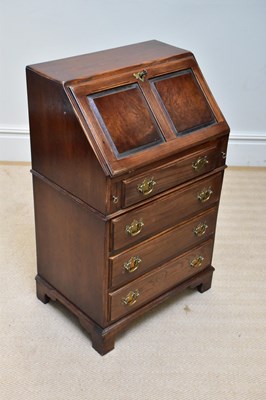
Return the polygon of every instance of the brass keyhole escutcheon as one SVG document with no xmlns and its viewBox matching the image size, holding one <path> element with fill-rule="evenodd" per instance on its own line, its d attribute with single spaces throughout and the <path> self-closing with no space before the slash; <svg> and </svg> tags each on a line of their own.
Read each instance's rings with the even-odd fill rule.
<svg viewBox="0 0 266 400">
<path fill-rule="evenodd" d="M 201 267 L 204 260 L 204 257 L 203 256 L 199 256 L 195 258 L 190 262 L 190 266 L 193 268 L 199 268 Z"/>
<path fill-rule="evenodd" d="M 222 158 L 222 159 L 226 159 L 226 152 L 221 152 Z"/>
<path fill-rule="evenodd" d="M 142 82 L 144 82 L 146 75 L 147 77 L 147 72 L 146 70 L 142 70 L 142 71 L 135 73 L 132 75 L 137 79 L 138 79 Z"/>
<path fill-rule="evenodd" d="M 207 158 L 207 156 L 203 156 L 205 157 L 199 157 L 196 161 L 192 163 L 192 168 L 196 171 L 198 172 L 199 171 L 203 169 L 209 162 Z"/>
<path fill-rule="evenodd" d="M 144 225 L 144 223 L 142 219 L 138 220 L 140 221 L 134 220 L 133 220 L 131 224 L 126 226 L 126 231 L 129 235 L 133 237 L 134 236 L 138 235 L 141 231 Z"/>
<path fill-rule="evenodd" d="M 125 298 L 122 298 L 122 303 L 125 305 L 131 306 L 136 303 L 138 296 L 139 298 L 139 292 L 137 288 L 136 290 L 132 291 L 131 290 Z"/>
<path fill-rule="evenodd" d="M 114 195 L 113 194 L 112 199 L 113 203 L 116 204 L 118 203 L 118 197 Z"/>
<path fill-rule="evenodd" d="M 203 203 L 208 201 L 213 193 L 213 191 L 211 187 L 207 188 L 209 189 L 204 189 L 199 193 L 198 193 L 197 197 L 199 201 Z"/>
<path fill-rule="evenodd" d="M 151 193 L 152 193 L 153 189 L 156 184 L 156 182 L 153 177 L 151 178 L 145 178 L 142 183 L 137 186 L 138 191 L 144 195 L 145 196 Z"/>
<path fill-rule="evenodd" d="M 195 227 L 193 231 L 196 236 L 200 237 L 204 235 L 205 234 L 208 227 L 209 226 L 205 223 L 207 222 L 202 222 L 196 227 Z"/>
<path fill-rule="evenodd" d="M 124 268 L 127 272 L 131 273 L 135 271 L 139 268 L 139 266 L 142 261 L 140 257 L 138 256 L 132 256 L 128 261 L 124 263 Z"/>
</svg>

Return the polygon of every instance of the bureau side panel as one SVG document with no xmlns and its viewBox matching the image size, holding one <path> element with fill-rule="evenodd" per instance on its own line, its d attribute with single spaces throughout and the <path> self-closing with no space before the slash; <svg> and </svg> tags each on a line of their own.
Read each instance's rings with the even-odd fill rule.
<svg viewBox="0 0 266 400">
<path fill-rule="evenodd" d="M 38 178 L 33 176 L 36 232 L 38 274 L 74 304 L 100 325 L 104 327 L 106 318 L 107 259 L 106 252 L 108 236 L 106 235 L 107 223 L 103 221 L 86 207 L 82 206 L 72 199 Z"/>
<path fill-rule="evenodd" d="M 106 177 L 88 142 L 62 86 L 37 74 L 29 69 L 27 69 L 27 76 L 28 98 L 31 143 L 32 159 L 32 168 L 36 171 L 49 179 L 89 204 L 93 207 L 104 213 L 106 209 L 106 186 Z"/>
</svg>

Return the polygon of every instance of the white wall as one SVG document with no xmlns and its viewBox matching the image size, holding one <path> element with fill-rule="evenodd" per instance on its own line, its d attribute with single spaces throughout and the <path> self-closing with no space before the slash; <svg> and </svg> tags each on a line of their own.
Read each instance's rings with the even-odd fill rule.
<svg viewBox="0 0 266 400">
<path fill-rule="evenodd" d="M 151 39 L 156 39 L 193 51 L 214 95 L 231 128 L 232 133 L 229 150 L 229 164 L 256 165 L 266 165 L 266 0 L 260 0 L 96 0 L 42 0 L 0 0 L 0 160 L 29 160 L 28 120 L 25 75 L 25 65 L 95 51 Z"/>
</svg>

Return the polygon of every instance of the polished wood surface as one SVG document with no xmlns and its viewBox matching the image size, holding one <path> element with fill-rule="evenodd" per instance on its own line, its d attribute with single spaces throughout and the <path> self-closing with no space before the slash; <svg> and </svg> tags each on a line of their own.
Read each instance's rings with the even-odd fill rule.
<svg viewBox="0 0 266 400">
<path fill-rule="evenodd" d="M 150 168 L 149 171 L 149 175 L 145 174 L 141 174 L 136 177 L 129 179 L 123 181 L 123 198 L 122 196 L 123 207 L 127 207 L 133 204 L 137 203 L 164 191 L 177 185 L 207 173 L 208 172 L 223 164 L 224 160 L 221 155 L 220 141 L 216 141 L 187 154 L 187 155 L 174 160 L 174 161 L 154 169 Z M 152 179 L 156 182 L 150 194 L 144 195 L 138 190 L 138 186 L 146 179 Z M 193 164 L 201 157 L 207 157 L 207 162 L 203 167 L 198 170 L 193 169 Z"/>
<path fill-rule="evenodd" d="M 27 79 L 31 148 L 33 170 L 48 178 L 52 181 L 104 213 L 106 212 L 107 203 L 106 196 L 106 177 L 86 138 L 69 102 L 63 88 L 49 80 L 44 79 L 42 76 L 27 70 Z"/>
<path fill-rule="evenodd" d="M 93 147 L 101 162 L 100 157 L 104 158 L 103 168 L 106 168 L 111 176 L 118 176 L 130 170 L 130 171 L 147 166 L 152 162 L 162 160 L 166 157 L 185 150 L 194 146 L 202 144 L 219 137 L 228 133 L 229 128 L 210 91 L 194 58 L 191 56 L 184 61 L 181 59 L 172 63 L 168 62 L 162 67 L 161 63 L 151 67 L 149 62 L 147 62 L 147 80 L 143 82 L 137 82 L 140 88 L 149 105 L 149 108 L 158 124 L 165 139 L 161 144 L 148 148 L 143 147 L 128 157 L 117 157 L 117 153 L 110 145 L 106 139 L 106 132 L 92 110 L 88 100 L 88 95 L 116 87 L 121 87 L 131 84 L 136 81 L 133 74 L 138 71 L 133 69 L 127 72 L 119 72 L 116 77 L 111 76 L 74 84 L 69 83 L 65 85 L 66 92 L 71 100 L 78 103 L 77 116 L 85 119 L 83 127 L 85 132 L 92 144 L 96 141 L 98 145 Z M 194 76 L 204 93 L 210 105 L 215 116 L 216 123 L 204 124 L 197 126 L 197 134 L 176 135 L 176 131 L 163 103 L 156 95 L 152 89 L 153 78 L 158 75 L 167 76 L 169 72 L 176 71 L 181 71 L 185 68 L 192 68 Z M 191 99 L 193 95 L 193 86 L 191 89 Z M 198 114 L 201 119 L 202 109 Z M 116 126 L 116 118 L 112 123 Z M 90 129 L 86 129 L 89 125 Z"/>
<path fill-rule="evenodd" d="M 34 194 L 37 252 L 38 274 L 53 286 L 84 312 L 91 316 L 99 325 L 106 326 L 106 306 L 105 295 L 107 287 L 107 280 L 104 274 L 104 266 L 106 262 L 105 249 L 100 243 L 107 243 L 106 224 L 93 213 L 80 207 L 67 196 L 62 194 L 51 186 L 34 176 Z"/>
<path fill-rule="evenodd" d="M 179 283 L 188 278 L 192 275 L 212 264 L 211 263 L 213 241 L 209 241 L 198 247 L 197 247 L 181 256 L 166 263 L 164 265 L 126 285 L 114 292 L 110 292 L 111 304 L 111 313 L 110 318 L 113 321 L 120 317 L 133 311 L 137 308 Z M 131 305 L 125 305 L 122 300 L 127 297 L 128 293 L 138 290 L 139 295 L 135 303 Z M 190 264 L 194 258 L 200 256 L 204 257 L 201 266 L 194 268 Z"/>
<path fill-rule="evenodd" d="M 45 77 L 61 82 L 80 79 L 84 80 L 89 78 L 108 73 L 120 71 L 121 69 L 132 68 L 132 65 L 140 68 L 144 64 L 146 60 L 150 60 L 150 64 L 161 62 L 164 60 L 178 59 L 187 55 L 192 55 L 189 51 L 172 46 L 156 40 L 152 40 L 143 42 L 88 54 L 81 55 L 53 61 L 36 64 L 30 67 Z"/>
<path fill-rule="evenodd" d="M 179 222 L 196 213 L 204 210 L 219 200 L 223 174 L 219 173 L 206 179 L 199 180 L 198 182 L 178 190 L 156 199 L 151 203 L 147 205 L 139 207 L 123 215 L 112 220 L 112 228 L 110 244 L 114 250 L 122 249 L 140 241 Z M 126 227 L 130 225 L 134 220 L 138 221 L 142 220 L 144 225 L 140 233 L 135 236 L 131 236 L 126 231 Z M 198 200 L 198 194 L 204 189 L 210 187 L 213 189 L 213 194 L 207 202 L 203 203 Z"/>
<path fill-rule="evenodd" d="M 176 130 L 176 135 L 187 133 L 205 126 L 210 125 L 216 122 L 212 111 L 199 85 L 193 75 L 191 70 L 187 70 L 179 73 L 169 75 L 165 77 L 157 78 L 153 80 L 154 85 L 171 119 Z"/>
<path fill-rule="evenodd" d="M 147 240 L 142 242 L 138 245 L 118 254 L 118 255 L 110 257 L 110 265 L 111 269 L 110 274 L 110 286 L 114 288 L 123 285 L 128 282 L 135 279 L 149 270 L 158 266 L 190 247 L 194 246 L 214 235 L 216 223 L 217 211 L 217 206 L 184 223 L 176 226 Z M 128 272 L 123 265 L 129 261 L 132 257 L 138 257 L 141 261 L 138 268 L 132 272 Z M 201 236 L 196 236 L 193 230 L 202 222 L 206 223 L 208 227 L 205 234 Z"/>
<path fill-rule="evenodd" d="M 93 108 L 94 103 L 97 106 L 95 112 L 106 134 L 112 141 L 119 156 L 124 156 L 133 152 L 155 145 L 164 141 L 164 140 L 154 119 L 153 119 L 145 100 L 137 84 L 108 91 L 104 91 L 101 95 L 89 96 L 90 102 Z"/>
<path fill-rule="evenodd" d="M 226 156 L 229 128 L 204 78 L 192 53 L 154 40 L 125 47 L 27 67 L 27 78 L 34 198 L 37 258 L 36 295 L 44 303 L 48 303 L 50 299 L 61 303 L 76 316 L 91 338 L 93 347 L 102 355 L 113 349 L 116 335 L 129 326 L 132 321 L 173 295 L 189 287 L 203 292 L 210 288 L 214 269 L 211 265 L 217 215 Z M 144 79 L 138 79 L 144 70 Z"/>
<path fill-rule="evenodd" d="M 171 297 L 176 295 L 188 288 L 195 289 L 202 293 L 210 289 L 214 270 L 213 266 L 209 266 L 191 277 L 180 283 L 178 285 L 157 297 L 148 303 L 137 309 L 131 313 L 126 315 L 115 322 L 111 323 L 105 328 L 103 328 L 95 323 L 88 315 L 84 313 L 72 303 L 55 288 L 51 286 L 48 282 L 38 275 L 36 277 L 36 282 L 37 296 L 45 305 L 51 300 L 58 301 L 62 304 L 73 314 L 77 317 L 80 323 L 90 336 L 93 348 L 101 355 L 104 355 L 113 349 L 115 344 L 115 338 L 118 333 L 127 329 L 133 321 Z"/>
</svg>

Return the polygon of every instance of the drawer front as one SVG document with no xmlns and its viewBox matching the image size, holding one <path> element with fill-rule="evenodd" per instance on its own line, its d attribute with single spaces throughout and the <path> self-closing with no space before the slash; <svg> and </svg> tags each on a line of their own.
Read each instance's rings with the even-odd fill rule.
<svg viewBox="0 0 266 400">
<path fill-rule="evenodd" d="M 122 207 L 127 207 L 131 205 L 147 199 L 147 198 L 176 186 L 178 184 L 182 183 L 199 176 L 216 168 L 217 164 L 220 163 L 220 159 L 224 162 L 220 152 L 214 144 L 212 147 L 208 147 L 199 151 L 195 152 L 166 165 L 159 167 L 137 177 L 122 181 Z"/>
<path fill-rule="evenodd" d="M 213 245 L 213 240 L 209 240 L 200 246 L 193 249 L 179 257 L 172 260 L 152 272 L 145 275 L 137 279 L 131 283 L 109 294 L 110 306 L 110 319 L 113 321 L 133 311 L 137 308 L 157 297 L 161 294 L 174 287 L 191 276 L 202 270 L 211 264 Z"/>
<path fill-rule="evenodd" d="M 110 258 L 111 283 L 111 287 L 117 287 L 125 284 L 143 274 L 149 270 L 176 256 L 190 247 L 195 246 L 215 233 L 217 211 L 216 207 L 192 219 L 185 223 L 181 224 L 166 232 L 144 242 L 128 250 Z M 202 225 L 202 231 L 198 232 Z"/>
<path fill-rule="evenodd" d="M 149 236 L 175 225 L 190 215 L 194 213 L 202 211 L 219 200 L 223 174 L 222 172 L 200 181 L 155 200 L 151 203 L 138 208 L 112 220 L 111 226 L 112 232 L 112 248 L 115 250 L 131 245 Z M 201 196 L 201 201 L 198 197 Z"/>
</svg>

